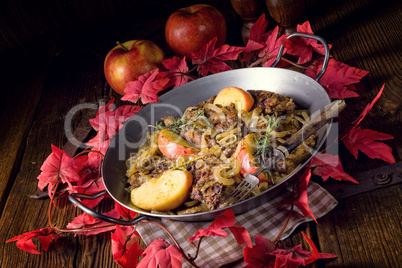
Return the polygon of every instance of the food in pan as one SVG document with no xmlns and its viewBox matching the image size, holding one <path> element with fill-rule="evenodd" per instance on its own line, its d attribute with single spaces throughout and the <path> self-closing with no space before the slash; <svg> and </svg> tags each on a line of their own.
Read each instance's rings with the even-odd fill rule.
<svg viewBox="0 0 402 268">
<path fill-rule="evenodd" d="M 229 205 L 224 201 L 242 180 L 245 173 L 254 173 L 269 156 L 273 148 L 277 147 L 300 129 L 309 117 L 308 110 L 303 110 L 296 106 L 292 99 L 269 91 L 257 90 L 246 90 L 233 87 L 221 89 L 218 95 L 194 107 L 188 107 L 181 118 L 170 116 L 164 118 L 147 135 L 146 142 L 139 148 L 138 152 L 126 160 L 128 182 L 133 204 L 140 208 L 156 213 L 189 214 L 217 209 Z M 318 135 L 312 135 L 290 154 L 281 165 L 275 165 L 275 169 L 262 172 L 259 176 L 260 183 L 252 192 L 250 196 L 257 195 L 281 181 L 310 156 L 311 149 L 315 147 Z"/>
</svg>

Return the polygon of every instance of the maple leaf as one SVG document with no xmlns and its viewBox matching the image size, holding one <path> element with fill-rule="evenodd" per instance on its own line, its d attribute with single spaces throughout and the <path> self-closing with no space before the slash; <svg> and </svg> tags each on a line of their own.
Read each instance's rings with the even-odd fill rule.
<svg viewBox="0 0 402 268">
<path fill-rule="evenodd" d="M 281 35 L 283 36 L 278 37 L 279 30 L 279 26 L 278 26 L 273 29 L 273 30 L 269 31 L 269 34 L 266 40 L 264 48 L 259 51 L 258 56 L 258 57 L 263 58 L 267 58 L 267 60 L 263 61 L 262 66 L 267 67 L 271 66 L 273 62 L 274 62 L 279 51 L 279 47 L 281 46 L 284 41 L 286 37 L 286 35 Z M 285 47 L 282 54 L 283 55 L 287 53 L 287 49 Z"/>
<path fill-rule="evenodd" d="M 277 246 L 273 242 L 266 238 L 257 234 L 255 237 L 255 245 L 251 247 L 247 247 L 243 248 L 243 252 L 244 260 L 247 264 L 244 268 L 261 267 L 271 267 L 274 263 L 274 258 L 266 253 L 273 252 Z"/>
<path fill-rule="evenodd" d="M 351 131 L 353 129 L 360 124 L 360 123 L 372 108 L 377 101 L 379 99 L 382 94 L 385 87 L 385 83 L 381 88 L 379 92 L 378 92 L 376 96 L 371 103 L 368 104 L 357 118 L 351 123 L 352 127 Z M 342 137 L 345 135 L 341 135 Z"/>
<path fill-rule="evenodd" d="M 43 190 L 48 185 L 48 193 L 51 198 L 53 194 L 52 189 L 56 183 L 60 180 L 64 183 L 67 183 L 72 190 L 73 188 L 71 182 L 75 182 L 80 180 L 79 172 L 82 168 L 84 164 L 86 159 L 82 158 L 73 158 L 62 150 L 55 146 L 51 144 L 52 152 L 47 158 L 42 165 L 40 169 L 42 173 L 37 177 L 38 181 L 38 185 L 39 189 Z"/>
<path fill-rule="evenodd" d="M 312 169 L 312 174 L 322 177 L 325 182 L 330 176 L 334 179 L 339 181 L 343 180 L 351 182 L 359 185 L 359 182 L 349 175 L 345 173 L 341 163 L 338 155 L 322 154 L 317 154 L 312 160 L 310 166 L 313 170 Z"/>
<path fill-rule="evenodd" d="M 115 232 L 111 234 L 111 245 L 113 257 L 114 261 L 124 268 L 136 267 L 138 264 L 138 259 L 144 252 L 138 243 L 134 238 L 139 236 L 135 233 L 133 233 L 134 227 L 130 226 L 121 227 L 117 224 Z"/>
<path fill-rule="evenodd" d="M 326 89 L 331 98 L 341 99 L 360 96 L 355 92 L 350 89 L 352 84 L 360 82 L 361 78 L 368 74 L 368 72 L 364 70 L 358 69 L 336 61 L 335 59 L 331 58 L 328 63 L 328 66 L 324 74 L 318 82 Z M 315 78 L 318 73 L 321 69 L 323 62 L 323 57 L 315 61 L 308 69 L 305 74 L 313 78 Z"/>
<path fill-rule="evenodd" d="M 201 238 L 201 237 L 216 236 L 227 237 L 228 233 L 222 229 L 228 228 L 234 236 L 236 240 L 239 245 L 246 244 L 249 248 L 253 245 L 250 236 L 248 232 L 244 227 L 240 226 L 234 226 L 236 220 L 233 211 L 230 209 L 225 211 L 222 215 L 218 215 L 212 223 L 205 229 L 200 229 L 191 237 L 187 240 L 191 243 Z"/>
<path fill-rule="evenodd" d="M 258 19 L 250 28 L 249 38 L 247 42 L 246 46 L 243 52 L 243 56 L 242 61 L 247 61 L 251 60 L 254 55 L 253 51 L 254 52 L 258 52 L 261 49 L 265 47 L 266 36 L 265 35 L 266 28 L 268 24 L 268 20 L 265 19 L 265 13 L 263 13 Z"/>
<path fill-rule="evenodd" d="M 115 201 L 115 208 L 116 210 L 120 215 L 122 217 L 126 220 L 130 220 L 135 218 L 134 217 L 138 214 L 136 212 L 126 208 L 121 205 Z"/>
<path fill-rule="evenodd" d="M 152 267 L 168 267 L 177 268 L 182 267 L 182 261 L 181 257 L 182 255 L 180 251 L 176 245 L 172 245 L 168 244 L 164 239 L 158 238 L 151 243 L 145 250 L 142 255 L 144 257 L 139 264 L 137 268 Z"/>
<path fill-rule="evenodd" d="M 7 242 L 17 241 L 16 243 L 17 247 L 27 252 L 35 254 L 42 254 L 37 248 L 33 242 L 32 240 L 36 237 L 37 237 L 40 243 L 41 248 L 45 251 L 47 251 L 51 242 L 54 240 L 56 240 L 60 237 L 52 228 L 48 227 L 49 228 L 44 228 L 19 235 L 13 238 L 6 241 Z"/>
<path fill-rule="evenodd" d="M 123 125 L 123 122 L 127 121 L 130 118 L 142 108 L 140 106 L 130 105 L 123 105 L 115 109 L 114 102 L 114 98 L 105 105 L 100 106 L 97 113 L 96 117 L 89 120 L 93 128 L 98 131 L 96 136 L 89 140 L 86 144 L 88 146 L 93 148 L 91 149 L 98 151 L 103 154 L 105 154 L 110 144 L 111 139 L 116 135 Z M 98 157 L 94 157 L 95 162 L 101 159 Z"/>
<path fill-rule="evenodd" d="M 132 81 L 128 82 L 124 90 L 124 95 L 121 100 L 129 101 L 135 103 L 140 100 L 144 104 L 158 102 L 158 95 L 157 93 L 165 89 L 169 81 L 169 78 L 157 79 L 155 80 L 159 73 L 159 69 L 154 69 L 140 76 L 137 81 Z"/>
<path fill-rule="evenodd" d="M 275 244 L 266 238 L 256 235 L 255 240 L 255 245 L 251 248 L 243 248 L 244 257 L 244 261 L 248 264 L 244 267 L 250 268 L 259 267 L 282 267 L 297 268 L 311 263 L 318 259 L 331 258 L 338 257 L 335 255 L 323 253 L 319 253 L 312 240 L 310 239 L 302 232 L 304 238 L 313 250 L 313 252 L 303 250 L 301 245 L 289 248 L 277 248 Z"/>
<path fill-rule="evenodd" d="M 311 216 L 314 220 L 316 223 L 317 221 L 308 204 L 308 201 L 307 186 L 310 180 L 311 176 L 311 172 L 310 168 L 306 168 L 306 169 L 301 176 L 298 186 L 296 189 L 298 198 L 296 198 L 298 199 L 293 201 L 294 205 L 299 208 L 305 217 Z"/>
<path fill-rule="evenodd" d="M 314 51 L 322 55 L 325 55 L 325 50 L 323 45 L 319 44 L 317 40 L 309 38 L 300 37 L 296 39 L 287 39 L 284 45 L 287 49 L 287 53 L 295 56 L 299 56 L 298 63 L 303 64 L 310 61 L 312 57 Z M 297 32 L 301 33 L 305 33 L 309 34 L 314 35 L 314 33 L 308 20 L 301 25 L 297 25 Z M 328 45 L 331 50 L 332 45 L 328 44 Z"/>
<path fill-rule="evenodd" d="M 114 230 L 116 227 L 116 225 L 97 219 L 84 212 L 80 215 L 74 218 L 67 226 L 68 229 L 84 229 L 80 231 L 75 232 L 75 235 L 81 234 L 82 235 L 93 235 Z M 103 215 L 108 216 L 114 218 L 119 218 L 119 213 L 114 209 L 106 213 L 103 213 Z M 96 227 L 96 229 L 92 230 L 84 230 L 85 229 L 89 228 L 93 228 Z"/>
<path fill-rule="evenodd" d="M 344 137 L 342 139 L 343 142 L 348 149 L 354 156 L 357 160 L 359 150 L 365 154 L 369 157 L 373 159 L 377 158 L 385 161 L 389 163 L 395 163 L 395 159 L 392 154 L 392 148 L 389 146 L 381 142 L 377 142 L 374 140 L 387 140 L 395 138 L 391 135 L 368 129 L 362 129 L 359 127 L 355 127 Z"/>
<path fill-rule="evenodd" d="M 89 180 L 83 184 L 77 184 L 74 188 L 73 192 L 76 193 L 86 194 L 89 195 L 97 193 L 106 189 L 104 185 L 103 181 L 101 177 L 96 178 L 98 179 Z M 104 195 L 100 197 L 95 199 L 84 199 L 80 201 L 85 205 L 90 208 L 92 208 L 99 204 L 99 202 L 106 196 Z"/>
<path fill-rule="evenodd" d="M 225 63 L 222 61 L 229 60 L 236 60 L 241 52 L 244 50 L 244 47 L 230 46 L 225 44 L 215 49 L 215 46 L 217 39 L 215 36 L 211 41 L 204 45 L 199 52 L 192 53 L 192 64 L 197 65 L 197 69 L 198 73 L 202 76 L 207 76 L 208 72 L 215 73 L 231 70 L 231 68 Z"/>
<path fill-rule="evenodd" d="M 171 87 L 175 88 L 194 80 L 194 78 L 188 74 L 189 70 L 186 59 L 185 57 L 181 58 L 175 56 L 172 58 L 163 60 L 162 63 L 166 68 L 169 71 L 164 71 L 159 74 L 158 77 L 165 78 L 169 78 L 169 82 L 167 83 L 166 87 Z"/>
</svg>

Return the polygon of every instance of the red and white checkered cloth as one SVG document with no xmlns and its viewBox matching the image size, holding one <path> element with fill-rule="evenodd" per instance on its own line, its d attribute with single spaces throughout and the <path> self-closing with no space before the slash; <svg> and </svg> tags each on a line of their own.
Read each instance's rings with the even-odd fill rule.
<svg viewBox="0 0 402 268">
<path fill-rule="evenodd" d="M 236 216 L 236 225 L 245 227 L 248 231 L 252 239 L 257 235 L 261 235 L 273 241 L 283 227 L 290 211 L 290 205 L 281 205 L 288 196 L 284 194 L 273 199 L 269 202 L 259 207 L 245 213 Z M 233 235 L 229 232 L 228 237 L 207 237 L 202 240 L 200 251 L 198 257 L 194 260 L 199 267 L 219 267 L 240 260 L 243 256 L 243 248 L 245 245 L 239 246 L 236 241 Z M 165 219 L 161 219 L 162 224 L 170 231 L 186 253 L 194 257 L 196 249 L 194 245 L 189 243 L 187 239 L 193 236 L 197 230 L 207 228 L 212 222 L 182 222 Z M 337 200 L 321 186 L 311 181 L 307 188 L 309 204 L 311 210 L 317 219 L 323 216 L 333 209 L 337 204 Z M 137 226 L 137 230 L 141 236 L 144 242 L 148 245 L 154 240 L 161 237 L 170 243 L 174 243 L 164 231 L 154 224 L 141 223 Z M 295 206 L 293 213 L 285 231 L 280 238 L 285 240 L 300 224 L 314 220 L 310 217 L 305 217 Z M 189 267 L 188 263 L 183 260 L 183 267 Z M 245 266 L 240 263 L 239 267 Z"/>
</svg>

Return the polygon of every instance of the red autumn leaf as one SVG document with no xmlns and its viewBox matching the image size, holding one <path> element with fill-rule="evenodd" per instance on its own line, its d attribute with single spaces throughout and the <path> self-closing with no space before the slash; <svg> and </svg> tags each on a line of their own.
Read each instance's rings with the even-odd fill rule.
<svg viewBox="0 0 402 268">
<path fill-rule="evenodd" d="M 308 204 L 307 186 L 310 180 L 311 176 L 311 172 L 310 168 L 306 168 L 306 169 L 301 176 L 297 189 L 297 196 L 298 196 L 297 200 L 294 200 L 294 205 L 299 208 L 305 217 L 311 216 L 314 220 L 316 223 L 317 221 Z"/>
<path fill-rule="evenodd" d="M 115 207 L 116 211 L 120 214 L 120 216 L 126 220 L 129 220 L 134 219 L 137 213 L 136 212 L 124 207 L 115 201 Z"/>
<path fill-rule="evenodd" d="M 385 161 L 389 163 L 395 163 L 395 159 L 392 154 L 392 148 L 384 143 L 380 142 L 376 142 L 376 140 L 387 140 L 395 138 L 391 135 L 387 134 L 368 129 L 362 129 L 359 127 L 357 127 L 348 132 L 348 133 L 342 140 L 345 145 L 348 149 L 355 157 L 357 160 L 358 152 L 359 150 L 365 154 L 369 157 L 373 159 L 377 158 Z"/>
<path fill-rule="evenodd" d="M 331 98 L 341 99 L 353 97 L 358 97 L 359 95 L 355 92 L 348 89 L 351 89 L 352 84 L 360 82 L 360 79 L 365 76 L 368 72 L 364 70 L 358 69 L 336 61 L 335 59 L 331 58 L 328 63 L 327 70 L 318 82 L 326 89 Z M 323 58 L 320 58 L 313 63 L 306 72 L 306 75 L 315 78 L 318 73 L 321 69 L 323 62 Z"/>
<path fill-rule="evenodd" d="M 38 178 L 38 187 L 42 190 L 48 185 L 48 190 L 49 196 L 52 196 L 52 188 L 59 180 L 64 183 L 67 183 L 71 190 L 73 187 L 71 182 L 75 182 L 80 179 L 79 172 L 82 168 L 84 164 L 85 160 L 83 158 L 79 158 L 75 159 L 73 158 L 62 150 L 51 144 L 52 152 L 47 158 L 42 165 L 40 169 L 42 171 Z"/>
<path fill-rule="evenodd" d="M 114 98 L 104 105 L 100 105 L 99 107 L 95 118 L 89 119 L 89 121 L 92 127 L 97 131 L 99 130 L 99 126 L 100 116 L 106 112 L 108 111 L 112 111 L 114 110 L 113 105 L 115 100 Z"/>
<path fill-rule="evenodd" d="M 144 258 L 141 261 L 138 266 L 138 268 L 151 267 L 168 267 L 177 268 L 182 267 L 182 262 L 180 250 L 178 249 L 176 245 L 169 245 L 164 239 L 158 238 L 151 243 L 145 250 L 143 253 Z"/>
<path fill-rule="evenodd" d="M 93 235 L 114 230 L 116 227 L 116 225 L 94 218 L 86 213 L 82 213 L 82 214 L 74 218 L 74 220 L 67 225 L 68 230 L 69 229 L 82 229 L 82 231 L 76 231 L 75 235 L 79 234 L 84 235 Z M 106 213 L 103 213 L 103 215 L 108 216 L 114 218 L 119 218 L 119 213 L 114 209 Z M 96 229 L 92 230 L 84 230 L 87 228 L 93 228 L 96 227 Z"/>
<path fill-rule="evenodd" d="M 233 227 L 229 227 L 229 229 L 234 236 L 236 240 L 239 245 L 246 244 L 247 247 L 252 247 L 252 242 L 249 233 L 246 228 L 245 228 L 241 226 L 231 226 Z"/>
<path fill-rule="evenodd" d="M 89 120 L 93 128 L 98 132 L 102 130 L 109 139 L 113 138 L 113 136 L 117 134 L 118 130 L 122 127 L 122 123 L 126 121 L 140 110 L 141 108 L 140 106 L 130 105 L 123 105 L 117 108 L 113 104 L 114 98 L 105 105 L 100 107 L 95 118 Z"/>
<path fill-rule="evenodd" d="M 285 39 L 286 35 L 283 35 L 279 37 L 278 38 L 279 26 L 277 26 L 271 31 L 270 31 L 268 36 L 266 40 L 264 48 L 259 51 L 258 56 L 260 58 L 264 58 L 268 59 L 266 60 L 262 63 L 262 66 L 267 67 L 271 66 L 273 62 L 274 62 L 279 51 L 279 48 L 282 44 Z M 285 48 L 282 54 L 283 55 L 288 52 L 286 48 Z"/>
<path fill-rule="evenodd" d="M 274 262 L 274 258 L 267 254 L 275 250 L 276 246 L 273 242 L 266 238 L 256 234 L 255 239 L 255 245 L 251 247 L 247 247 L 243 248 L 244 261 L 248 264 L 243 268 L 266 267 L 273 267 Z"/>
<path fill-rule="evenodd" d="M 299 56 L 298 63 L 303 64 L 310 61 L 312 57 L 314 51 L 322 55 L 325 55 L 325 51 L 324 46 L 314 39 L 301 37 L 296 39 L 294 38 L 287 40 L 284 45 L 287 49 L 287 53 L 295 56 Z M 305 33 L 309 34 L 314 35 L 310 24 L 308 20 L 301 25 L 297 25 L 297 32 L 301 33 Z M 329 48 L 333 47 L 328 43 Z"/>
<path fill-rule="evenodd" d="M 231 227 L 234 225 L 235 221 L 235 217 L 232 210 L 226 210 L 223 215 L 218 215 L 212 223 L 205 229 L 201 229 L 199 230 L 191 237 L 187 240 L 191 243 L 198 239 L 202 237 L 215 236 L 227 237 L 228 236 L 227 232 L 222 229 L 226 228 Z"/>
<path fill-rule="evenodd" d="M 329 177 L 331 177 L 336 180 L 340 181 L 342 180 L 351 182 L 359 185 L 359 182 L 349 175 L 345 173 L 341 163 L 338 155 L 333 156 L 329 154 L 318 154 L 312 159 L 310 167 L 313 168 L 312 174 L 322 177 L 325 182 Z"/>
<path fill-rule="evenodd" d="M 74 193 L 80 193 L 89 195 L 97 193 L 106 189 L 104 185 L 101 176 L 96 179 L 88 180 L 87 182 L 83 184 L 79 184 L 75 186 L 74 187 Z M 106 196 L 104 195 L 100 197 L 95 199 L 84 199 L 80 201 L 85 205 L 90 208 L 92 208 L 98 205 L 101 200 Z"/>
<path fill-rule="evenodd" d="M 166 68 L 169 71 L 164 71 L 159 74 L 158 77 L 165 78 L 169 78 L 169 83 L 165 86 L 168 87 L 172 86 L 175 88 L 194 80 L 194 78 L 188 74 L 189 70 L 189 69 L 187 65 L 186 59 L 185 57 L 181 58 L 174 56 L 173 58 L 169 59 L 165 59 L 162 63 Z"/>
<path fill-rule="evenodd" d="M 35 254 L 41 254 L 41 253 L 33 242 L 32 240 L 36 237 L 37 237 L 43 250 L 46 251 L 48 250 L 50 244 L 53 240 L 57 240 L 60 236 L 61 235 L 56 234 L 54 230 L 53 229 L 49 227 L 50 228 L 44 228 L 22 234 L 6 241 L 7 242 L 17 241 L 16 243 L 17 247 L 27 252 Z"/>
<path fill-rule="evenodd" d="M 338 257 L 335 255 L 323 253 L 319 253 L 313 242 L 302 232 L 305 239 L 313 250 L 313 252 L 303 250 L 301 245 L 289 248 L 276 248 L 275 244 L 266 238 L 256 235 L 255 240 L 255 245 L 251 248 L 243 248 L 244 256 L 244 260 L 247 264 L 244 268 L 265 267 L 282 267 L 297 268 L 311 263 L 318 259 L 331 258 Z"/>
<path fill-rule="evenodd" d="M 197 69 L 198 73 L 202 76 L 207 76 L 208 72 L 213 73 L 218 73 L 232 69 L 223 61 L 228 60 L 236 60 L 241 52 L 244 50 L 244 47 L 230 46 L 225 44 L 215 49 L 215 46 L 217 39 L 215 36 L 212 40 L 202 47 L 200 51 L 192 54 L 192 64 L 197 65 Z"/>
<path fill-rule="evenodd" d="M 371 109 L 380 97 L 381 96 L 385 86 L 385 84 L 384 84 L 371 103 L 369 103 L 361 113 L 351 124 L 353 126 L 352 129 L 359 125 L 360 123 Z M 342 134 L 341 136 L 343 136 Z"/>
<path fill-rule="evenodd" d="M 243 56 L 242 61 L 247 61 L 251 60 L 254 55 L 253 51 L 254 52 L 258 52 L 261 49 L 265 47 L 265 42 L 267 38 L 265 35 L 266 28 L 268 24 L 268 20 L 265 19 L 265 13 L 263 13 L 259 18 L 250 28 L 249 38 L 247 42 L 246 46 L 243 52 Z"/>
<path fill-rule="evenodd" d="M 132 81 L 128 82 L 124 90 L 125 93 L 121 100 L 129 101 L 135 103 L 141 99 L 142 103 L 145 104 L 149 103 L 158 102 L 158 95 L 157 93 L 165 89 L 167 84 L 170 80 L 167 78 L 159 79 L 155 79 L 159 73 L 159 69 L 154 69 L 140 76 L 137 81 Z"/>
<path fill-rule="evenodd" d="M 134 238 L 138 236 L 136 233 L 133 234 L 134 227 L 130 226 L 121 227 L 117 224 L 115 232 L 111 234 L 111 241 L 112 245 L 111 245 L 113 257 L 113 260 L 121 266 L 121 267 L 126 268 L 136 267 L 138 264 L 138 258 L 142 255 L 143 251 L 136 240 Z"/>
<path fill-rule="evenodd" d="M 131 117 L 138 112 L 141 108 L 140 106 L 130 105 L 124 105 L 117 108 L 113 105 L 114 99 L 103 106 L 99 107 L 96 117 L 89 120 L 94 129 L 98 131 L 97 135 L 86 143 L 87 146 L 92 147 L 92 149 L 98 151 L 103 154 L 105 154 L 111 140 L 123 126 L 123 122 L 127 121 Z"/>
</svg>

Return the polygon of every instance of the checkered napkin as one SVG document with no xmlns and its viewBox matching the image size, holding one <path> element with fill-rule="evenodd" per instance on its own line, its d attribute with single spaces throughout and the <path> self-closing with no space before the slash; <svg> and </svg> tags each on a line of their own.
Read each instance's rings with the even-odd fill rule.
<svg viewBox="0 0 402 268">
<path fill-rule="evenodd" d="M 290 206 L 286 205 L 277 206 L 283 202 L 289 196 L 285 194 L 275 198 L 263 205 L 248 212 L 236 216 L 236 221 L 235 225 L 245 227 L 248 231 L 252 239 L 257 235 L 261 235 L 273 241 L 281 230 L 289 214 Z M 243 248 L 245 245 L 239 246 L 236 241 L 233 235 L 229 232 L 228 237 L 207 237 L 202 240 L 199 254 L 195 261 L 199 267 L 219 267 L 225 264 L 233 263 L 243 257 Z M 170 231 L 186 253 L 194 257 L 196 249 L 194 245 L 189 243 L 187 239 L 194 235 L 197 230 L 207 228 L 212 222 L 182 222 L 165 219 L 161 219 L 161 223 Z M 336 199 L 322 187 L 311 180 L 307 188 L 309 204 L 311 210 L 317 219 L 321 217 L 333 209 L 337 204 Z M 137 230 L 147 246 L 154 240 L 158 238 L 162 238 L 171 244 L 173 242 L 166 233 L 156 225 L 145 223 L 139 223 Z M 286 239 L 300 224 L 314 220 L 310 217 L 305 217 L 295 206 L 291 219 L 287 226 L 286 231 L 282 234 L 281 239 Z M 187 262 L 183 260 L 183 267 L 187 267 Z M 244 264 L 240 263 L 241 268 Z"/>
</svg>

